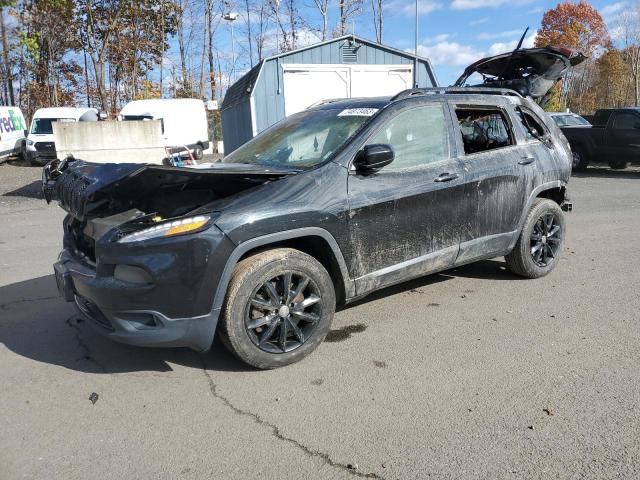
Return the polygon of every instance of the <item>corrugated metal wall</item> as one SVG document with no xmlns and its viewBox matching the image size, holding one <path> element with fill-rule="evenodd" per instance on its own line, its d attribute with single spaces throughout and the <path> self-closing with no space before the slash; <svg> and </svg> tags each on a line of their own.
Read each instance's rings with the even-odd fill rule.
<svg viewBox="0 0 640 480">
<path fill-rule="evenodd" d="M 221 115 L 222 129 L 225 153 L 229 153 L 248 141 L 253 138 L 252 123 L 252 116 L 249 96 L 246 99 L 230 108 L 225 109 L 221 111 Z"/>
<path fill-rule="evenodd" d="M 255 124 L 257 133 L 267 128 L 283 118 L 285 114 L 282 64 L 356 64 L 389 65 L 414 64 L 410 54 L 404 55 L 385 49 L 385 47 L 357 42 L 357 62 L 342 62 L 342 46 L 350 43 L 345 38 L 329 43 L 321 44 L 307 49 L 266 60 L 251 95 L 255 106 Z M 249 101 L 223 111 L 222 115 L 225 150 L 229 153 L 252 137 L 252 122 Z M 419 87 L 430 87 L 437 86 L 435 77 L 427 62 L 419 59 L 417 77 Z M 228 121 L 234 126 L 225 125 Z"/>
</svg>

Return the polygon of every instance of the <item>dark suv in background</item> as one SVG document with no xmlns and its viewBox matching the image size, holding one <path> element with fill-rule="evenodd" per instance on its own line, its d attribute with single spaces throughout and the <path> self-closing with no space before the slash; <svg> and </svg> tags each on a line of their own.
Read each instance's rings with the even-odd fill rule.
<svg viewBox="0 0 640 480">
<path fill-rule="evenodd" d="M 53 162 L 45 170 L 44 192 L 48 200 L 55 198 L 69 213 L 64 222 L 64 248 L 54 269 L 60 290 L 105 336 L 134 345 L 187 346 L 202 352 L 210 348 L 216 330 L 239 359 L 260 368 L 271 368 L 297 361 L 315 349 L 329 331 L 336 304 L 348 303 L 378 289 L 430 273 L 480 260 L 505 255 L 510 270 L 529 279 L 547 275 L 558 263 L 567 229 L 562 210 L 570 209 L 566 193 L 572 154 L 557 126 L 536 103 L 541 89 L 527 90 L 526 84 L 547 73 L 549 65 L 563 64 L 550 76 L 557 77 L 569 66 L 571 56 L 552 49 L 535 49 L 529 57 L 522 54 L 495 66 L 496 82 L 507 88 L 507 78 L 526 71 L 526 81 L 517 77 L 513 90 L 473 87 L 405 91 L 394 97 L 329 101 L 284 119 L 210 168 L 199 169 L 123 164 L 91 164 L 80 161 Z M 487 79 L 491 65 L 478 63 Z"/>
</svg>

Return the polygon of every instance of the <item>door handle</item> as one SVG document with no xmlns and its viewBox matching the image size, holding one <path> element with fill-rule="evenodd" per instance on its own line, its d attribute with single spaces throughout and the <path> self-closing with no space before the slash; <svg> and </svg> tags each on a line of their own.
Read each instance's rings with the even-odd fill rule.
<svg viewBox="0 0 640 480">
<path fill-rule="evenodd" d="M 533 163 L 536 159 L 535 157 L 529 156 L 525 156 L 517 163 L 520 165 L 527 165 Z"/>
<path fill-rule="evenodd" d="M 455 173 L 450 173 L 446 172 L 448 173 L 443 173 L 437 177 L 434 181 L 437 182 L 446 182 L 451 181 L 459 177 L 459 174 Z"/>
</svg>

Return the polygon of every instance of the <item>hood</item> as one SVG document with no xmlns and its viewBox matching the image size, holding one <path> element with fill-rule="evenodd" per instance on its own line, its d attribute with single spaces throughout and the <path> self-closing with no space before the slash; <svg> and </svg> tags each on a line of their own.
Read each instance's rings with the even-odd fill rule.
<svg viewBox="0 0 640 480">
<path fill-rule="evenodd" d="M 543 107 L 550 95 L 550 91 L 557 81 L 561 79 L 565 72 L 571 67 L 582 63 L 586 58 L 583 54 L 566 48 L 549 46 L 542 48 L 518 49 L 510 52 L 482 59 L 468 66 L 455 83 L 456 88 L 468 86 L 480 87 L 508 88 L 516 91 L 523 96 L 531 98 Z M 483 77 L 482 83 L 470 85 L 466 81 L 476 73 Z"/>
<path fill-rule="evenodd" d="M 102 164 L 90 163 L 79 160 L 55 160 L 43 169 L 43 194 L 48 203 L 56 199 L 60 206 L 79 220 L 112 215 L 134 209 L 149 214 L 157 214 L 167 218 L 183 215 L 208 203 L 289 175 L 296 174 L 296 170 L 257 165 L 219 163 L 203 168 L 183 168 L 153 165 L 129 164 Z"/>
</svg>

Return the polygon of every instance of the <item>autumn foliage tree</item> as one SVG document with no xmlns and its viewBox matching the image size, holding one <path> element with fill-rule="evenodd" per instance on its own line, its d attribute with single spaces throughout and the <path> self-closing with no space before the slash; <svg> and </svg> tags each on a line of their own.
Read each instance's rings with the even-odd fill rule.
<svg viewBox="0 0 640 480">
<path fill-rule="evenodd" d="M 586 55 L 593 56 L 596 51 L 607 47 L 610 43 L 610 38 L 606 24 L 600 13 L 588 3 L 583 0 L 577 3 L 568 1 L 560 3 L 555 7 L 545 12 L 535 42 L 536 46 L 559 45 L 579 50 Z"/>
<path fill-rule="evenodd" d="M 545 12 L 534 44 L 539 47 L 554 45 L 571 48 L 582 52 L 590 58 L 580 66 L 568 72 L 562 84 L 557 87 L 555 97 L 552 103 L 555 108 L 563 108 L 567 107 L 579 111 L 589 110 L 589 105 L 594 103 L 593 92 L 589 87 L 593 81 L 595 58 L 611 45 L 611 40 L 604 20 L 598 11 L 585 1 L 576 2 L 566 1 Z"/>
</svg>

